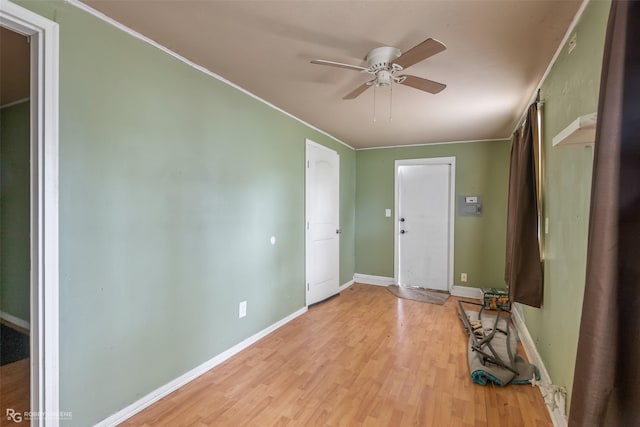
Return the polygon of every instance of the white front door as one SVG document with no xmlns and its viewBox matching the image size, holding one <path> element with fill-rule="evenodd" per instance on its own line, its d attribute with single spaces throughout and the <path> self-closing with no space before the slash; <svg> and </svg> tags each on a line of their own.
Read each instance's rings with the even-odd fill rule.
<svg viewBox="0 0 640 427">
<path fill-rule="evenodd" d="M 306 304 L 309 305 L 324 300 L 338 293 L 339 288 L 339 156 L 337 152 L 315 143 L 307 139 L 306 150 L 306 280 Z"/>
<path fill-rule="evenodd" d="M 453 269 L 452 257 L 453 235 L 453 205 L 454 198 L 453 183 L 455 158 L 438 158 L 434 159 L 402 160 L 396 162 L 396 189 L 397 195 L 396 224 L 396 260 L 398 285 L 409 287 L 417 287 L 447 291 L 452 283 Z"/>
</svg>

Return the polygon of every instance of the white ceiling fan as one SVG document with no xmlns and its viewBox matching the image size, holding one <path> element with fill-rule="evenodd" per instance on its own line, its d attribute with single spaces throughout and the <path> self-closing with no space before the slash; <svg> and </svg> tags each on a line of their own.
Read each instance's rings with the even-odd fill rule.
<svg viewBox="0 0 640 427">
<path fill-rule="evenodd" d="M 398 48 L 386 46 L 375 48 L 368 53 L 366 57 L 367 67 L 359 66 L 324 60 L 312 60 L 311 64 L 326 65 L 348 69 L 370 74 L 374 77 L 343 97 L 344 100 L 354 99 L 372 86 L 383 87 L 396 83 L 415 88 L 429 93 L 436 94 L 443 90 L 447 85 L 412 75 L 397 75 L 402 71 L 415 64 L 445 50 L 446 46 L 433 38 L 429 38 L 403 53 Z"/>
</svg>

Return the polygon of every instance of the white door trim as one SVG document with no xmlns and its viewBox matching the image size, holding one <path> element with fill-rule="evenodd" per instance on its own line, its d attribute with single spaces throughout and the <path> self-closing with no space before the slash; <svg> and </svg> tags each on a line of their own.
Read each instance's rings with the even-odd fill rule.
<svg viewBox="0 0 640 427">
<path fill-rule="evenodd" d="M 32 419 L 31 426 L 58 426 L 59 398 L 59 297 L 58 186 L 58 83 L 59 31 L 58 24 L 6 0 L 0 0 L 0 25 L 31 37 L 31 114 L 32 118 L 31 147 L 31 314 L 30 322 L 31 332 L 31 412 L 46 415 Z"/>
<path fill-rule="evenodd" d="M 310 268 L 310 256 L 309 258 L 311 244 L 311 240 L 308 226 L 309 224 L 309 218 L 307 198 L 307 193 L 308 189 L 307 186 L 309 181 L 308 152 L 308 147 L 311 146 L 328 152 L 338 154 L 337 151 L 331 149 L 323 145 L 317 143 L 307 138 L 305 141 L 305 225 L 304 223 L 305 229 L 305 305 L 309 307 L 309 284 L 310 280 L 309 276 Z M 340 259 L 340 246 L 338 243 L 338 259 Z M 340 228 L 340 223 L 338 222 L 337 227 Z M 338 221 L 340 220 L 340 216 L 338 214 Z"/>
<path fill-rule="evenodd" d="M 397 218 L 399 218 L 399 183 L 398 174 L 400 166 L 415 165 L 449 165 L 449 181 L 450 185 L 449 192 L 449 228 L 448 232 L 449 242 L 448 266 L 447 277 L 447 287 L 450 293 L 453 285 L 454 263 L 454 229 L 455 207 L 455 171 L 456 157 L 437 157 L 435 158 L 407 159 L 395 160 L 394 176 L 395 200 L 394 231 L 394 280 L 397 285 L 399 278 L 399 228 L 397 222 Z"/>
</svg>

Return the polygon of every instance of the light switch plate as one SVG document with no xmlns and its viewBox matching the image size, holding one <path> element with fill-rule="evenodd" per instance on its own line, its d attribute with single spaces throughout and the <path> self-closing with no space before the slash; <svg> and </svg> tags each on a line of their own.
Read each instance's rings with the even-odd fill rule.
<svg viewBox="0 0 640 427">
<path fill-rule="evenodd" d="M 391 217 L 391 209 L 385 209 L 385 217 Z"/>
<path fill-rule="evenodd" d="M 239 303 L 239 318 L 242 318 L 246 316 L 247 312 L 247 301 L 243 301 Z"/>
</svg>

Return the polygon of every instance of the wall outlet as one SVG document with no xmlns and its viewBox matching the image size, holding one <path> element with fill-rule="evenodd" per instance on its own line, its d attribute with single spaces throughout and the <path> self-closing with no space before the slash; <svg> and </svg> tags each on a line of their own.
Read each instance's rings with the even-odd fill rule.
<svg viewBox="0 0 640 427">
<path fill-rule="evenodd" d="M 239 318 L 242 318 L 246 316 L 247 312 L 247 301 L 243 301 L 239 303 Z"/>
<path fill-rule="evenodd" d="M 467 282 L 467 273 L 461 273 L 461 282 Z"/>
</svg>

